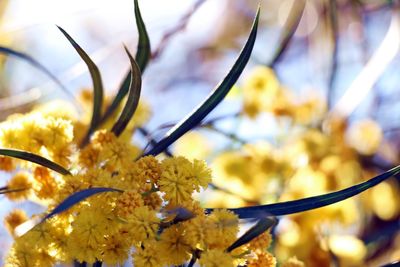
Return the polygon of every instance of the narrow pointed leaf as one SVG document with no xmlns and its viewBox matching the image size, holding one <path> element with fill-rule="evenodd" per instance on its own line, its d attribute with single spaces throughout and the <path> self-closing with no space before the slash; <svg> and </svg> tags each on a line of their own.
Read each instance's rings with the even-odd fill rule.
<svg viewBox="0 0 400 267">
<path fill-rule="evenodd" d="M 127 53 L 130 60 L 131 66 L 131 73 L 132 79 L 129 88 L 129 93 L 128 98 L 124 107 L 118 119 L 112 128 L 112 132 L 117 136 L 121 134 L 126 127 L 133 116 L 137 108 L 139 102 L 141 90 L 141 73 L 139 67 L 132 56 L 129 52 L 127 48 L 125 47 Z"/>
<path fill-rule="evenodd" d="M 262 218 L 252 227 L 247 231 L 230 246 L 227 248 L 227 252 L 230 252 L 239 247 L 245 244 L 246 244 L 258 236 L 266 231 L 271 227 L 277 224 L 277 219 L 274 217 L 268 217 L 266 218 Z"/>
<path fill-rule="evenodd" d="M 63 175 L 70 175 L 71 173 L 66 169 L 60 165 L 45 158 L 39 155 L 24 151 L 12 149 L 0 149 L 0 155 L 7 156 L 24 160 L 32 162 L 48 168 L 59 173 Z"/>
<path fill-rule="evenodd" d="M 97 188 L 91 188 L 80 191 L 73 194 L 69 196 L 50 212 L 44 219 L 45 220 L 53 216 L 66 210 L 89 197 L 90 197 L 96 194 L 107 192 L 123 192 L 122 190 L 111 188 L 99 187 Z"/>
<path fill-rule="evenodd" d="M 10 193 L 24 191 L 28 189 L 24 188 L 21 188 L 19 189 L 12 189 L 0 190 L 0 194 L 5 194 Z"/>
<path fill-rule="evenodd" d="M 59 29 L 73 46 L 82 59 L 86 64 L 89 70 L 92 80 L 94 93 L 93 106 L 93 111 L 89 131 L 84 141 L 87 141 L 90 135 L 96 128 L 99 125 L 101 117 L 101 110 L 103 102 L 103 86 L 100 71 L 96 65 L 87 54 L 73 39 L 65 30 L 58 26 Z"/>
<path fill-rule="evenodd" d="M 255 206 L 250 207 L 236 208 L 228 209 L 238 215 L 242 219 L 257 218 L 262 212 L 276 216 L 286 215 L 320 208 L 326 206 L 342 201 L 358 194 L 370 188 L 391 177 L 400 173 L 400 165 L 392 169 L 367 181 L 345 189 L 322 195 L 291 201 L 279 203 Z M 206 212 L 210 212 L 214 209 L 207 209 Z"/>
<path fill-rule="evenodd" d="M 150 40 L 143 20 L 140 11 L 139 5 L 137 0 L 134 0 L 134 4 L 135 6 L 134 10 L 135 12 L 136 24 L 139 35 L 138 44 L 135 59 L 140 70 L 142 74 L 143 73 L 149 61 L 151 53 Z M 102 119 L 102 122 L 106 121 L 114 112 L 119 106 L 124 97 L 128 94 L 129 88 L 131 82 L 131 78 L 130 71 L 128 71 L 116 95 L 111 104 L 106 111 Z"/>
<path fill-rule="evenodd" d="M 239 56 L 231 70 L 217 87 L 195 110 L 175 126 L 167 133 L 165 137 L 154 146 L 144 155 L 156 155 L 162 152 L 183 135 L 190 130 L 198 125 L 225 97 L 238 79 L 246 65 L 250 57 L 255 41 L 257 33 L 257 28 L 260 10 L 258 9 L 249 37 Z"/>
<path fill-rule="evenodd" d="M 14 56 L 25 61 L 45 74 L 55 83 L 67 94 L 75 101 L 74 97 L 71 93 L 55 75 L 50 71 L 42 64 L 38 61 L 25 53 L 18 51 L 8 47 L 0 46 L 0 53 L 2 53 L 8 55 Z"/>
<path fill-rule="evenodd" d="M 298 27 L 303 14 L 305 9 L 306 1 L 304 0 L 300 0 L 298 1 L 294 1 L 286 22 L 284 26 L 283 32 L 278 42 L 278 47 L 277 47 L 269 64 L 270 67 L 274 67 L 281 59 L 289 44 L 292 38 Z"/>
</svg>

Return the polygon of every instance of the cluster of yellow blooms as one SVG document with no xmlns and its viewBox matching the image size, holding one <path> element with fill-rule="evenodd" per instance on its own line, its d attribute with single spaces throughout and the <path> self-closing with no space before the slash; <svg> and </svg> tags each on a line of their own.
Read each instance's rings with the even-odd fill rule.
<svg viewBox="0 0 400 267">
<path fill-rule="evenodd" d="M 262 112 L 270 112 L 277 116 L 278 120 L 289 119 L 291 126 L 272 143 L 263 140 L 241 146 L 216 155 L 213 161 L 214 181 L 216 185 L 233 193 L 231 196 L 223 192 L 215 193 L 212 199 L 209 194 L 205 202 L 212 207 L 241 206 L 257 203 L 272 203 L 299 199 L 327 193 L 348 187 L 362 181 L 362 176 L 371 177 L 371 171 L 362 169 L 360 158 L 376 153 L 382 141 L 382 131 L 375 121 L 367 119 L 349 125 L 346 120 L 337 116 L 326 116 L 324 100 L 316 99 L 301 103 L 296 103 L 285 88 L 280 84 L 272 70 L 266 67 L 256 67 L 243 84 L 244 113 L 253 118 Z M 387 181 L 370 190 L 360 198 L 352 198 L 336 204 L 313 211 L 296 214 L 283 218 L 278 228 L 275 251 L 278 258 L 286 258 L 290 255 L 296 255 L 309 266 L 330 266 L 332 252 L 344 266 L 362 265 L 367 251 L 366 245 L 354 234 L 361 230 L 366 216 L 373 214 L 383 220 L 392 220 L 400 216 L 400 202 L 399 187 L 392 181 Z"/>
<path fill-rule="evenodd" d="M 201 266 L 236 266 L 242 264 L 249 266 L 276 266 L 276 258 L 267 251 L 271 241 L 271 236 L 268 231 L 246 244 L 227 253 L 227 248 L 235 242 L 239 233 L 239 219 L 234 213 L 225 209 L 220 209 L 207 213 L 193 197 L 193 193 L 205 189 L 211 181 L 211 171 L 204 161 L 195 159 L 190 160 L 183 157 L 173 157 L 160 160 L 152 156 L 138 158 L 141 152 L 139 148 L 123 137 L 117 137 L 109 130 L 100 130 L 94 133 L 89 143 L 81 149 L 78 145 L 83 135 L 74 136 L 74 125 L 87 127 L 87 123 L 71 120 L 70 115 L 64 113 L 58 117 L 57 112 L 48 107 L 23 115 L 15 115 L 0 124 L 0 147 L 20 149 L 41 155 L 60 164 L 71 171 L 72 175 L 62 175 L 39 165 L 8 157 L 0 156 L 0 169 L 15 174 L 8 182 L 7 189 L 21 190 L 7 194 L 8 198 L 14 200 L 31 199 L 47 205 L 47 210 L 44 214 L 33 216 L 40 220 L 60 203 L 74 193 L 91 188 L 112 188 L 117 190 L 94 195 L 79 202 L 67 210 L 37 224 L 27 232 L 21 234 L 21 227 L 30 221 L 24 211 L 17 209 L 12 211 L 5 219 L 5 225 L 15 239 L 6 259 L 5 266 L 54 266 L 55 264 L 76 262 L 92 264 L 101 262 L 111 266 L 121 266 L 131 255 L 134 266 L 150 267 L 180 265 L 195 257 Z M 292 267 L 305 266 L 295 258 L 290 258 L 281 266 Z"/>
</svg>

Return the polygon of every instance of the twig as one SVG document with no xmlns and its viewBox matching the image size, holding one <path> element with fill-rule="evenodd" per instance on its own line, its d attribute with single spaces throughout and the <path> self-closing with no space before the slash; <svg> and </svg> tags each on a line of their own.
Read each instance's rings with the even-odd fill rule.
<svg viewBox="0 0 400 267">
<path fill-rule="evenodd" d="M 177 25 L 165 33 L 162 38 L 158 46 L 154 51 L 151 56 L 153 60 L 161 55 L 167 45 L 174 36 L 179 33 L 186 29 L 186 27 L 192 16 L 205 1 L 206 0 L 197 0 L 194 4 L 184 16 L 182 17 Z"/>
<path fill-rule="evenodd" d="M 327 98 L 328 110 L 332 107 L 333 96 L 335 87 L 335 83 L 338 65 L 337 57 L 338 51 L 338 24 L 337 9 L 337 5 L 336 0 L 329 0 L 328 7 L 328 14 L 330 23 L 331 31 L 331 35 L 333 47 L 332 55 L 331 60 L 331 66 L 329 75 L 328 86 Z"/>
</svg>

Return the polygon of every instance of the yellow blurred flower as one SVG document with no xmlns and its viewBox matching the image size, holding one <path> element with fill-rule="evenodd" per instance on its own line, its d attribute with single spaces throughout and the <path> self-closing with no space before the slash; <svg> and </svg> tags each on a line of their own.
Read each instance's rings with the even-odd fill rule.
<svg viewBox="0 0 400 267">
<path fill-rule="evenodd" d="M 382 140 L 383 136 L 382 130 L 380 126 L 374 121 L 369 119 L 366 119 L 353 123 L 350 127 L 347 134 L 347 140 L 350 146 L 357 150 L 360 154 L 365 155 L 371 155 L 375 153 L 378 149 Z"/>
</svg>

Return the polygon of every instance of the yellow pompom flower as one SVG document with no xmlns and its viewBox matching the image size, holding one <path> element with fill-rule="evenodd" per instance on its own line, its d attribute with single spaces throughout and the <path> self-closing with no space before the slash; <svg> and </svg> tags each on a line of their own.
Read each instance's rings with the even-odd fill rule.
<svg viewBox="0 0 400 267">
<path fill-rule="evenodd" d="M 206 230 L 206 242 L 209 248 L 225 249 L 233 243 L 237 239 L 237 235 L 239 230 L 238 219 L 237 215 L 227 210 L 222 209 L 220 210 L 215 210 L 209 215 L 209 219 L 211 223 L 210 226 Z"/>
<path fill-rule="evenodd" d="M 190 161 L 182 157 L 178 157 L 174 158 L 169 158 L 162 161 L 162 173 L 158 183 L 161 192 L 165 192 L 164 199 L 170 203 L 174 205 L 190 200 L 193 192 L 193 186 L 191 176 L 191 169 L 192 165 Z"/>
<path fill-rule="evenodd" d="M 234 259 L 231 255 L 221 250 L 211 249 L 213 250 L 208 250 L 202 253 L 199 262 L 200 266 L 205 267 L 215 267 L 224 266 L 229 267 L 229 266 L 233 267 L 235 266 Z"/>
<path fill-rule="evenodd" d="M 15 168 L 15 160 L 14 162 L 13 158 L 4 156 L 0 156 L 0 170 L 4 171 L 9 172 L 13 171 Z"/>
<path fill-rule="evenodd" d="M 132 255 L 133 263 L 134 266 L 147 267 L 160 267 L 165 266 L 163 259 L 163 257 L 159 254 L 164 252 L 160 250 L 159 246 L 159 242 L 157 242 L 153 240 L 150 241 L 143 242 L 143 246 L 139 247 L 135 250 Z"/>
<path fill-rule="evenodd" d="M 248 261 L 248 267 L 275 267 L 277 262 L 276 259 L 271 253 L 267 252 L 256 253 L 256 258 L 253 258 Z"/>
<path fill-rule="evenodd" d="M 143 182 L 151 181 L 153 183 L 157 183 L 161 175 L 162 170 L 161 169 L 161 165 L 158 161 L 154 156 L 145 156 L 147 157 L 143 157 L 136 161 L 135 171 L 137 172 L 137 180 Z"/>
<path fill-rule="evenodd" d="M 160 249 L 165 256 L 166 256 L 164 260 L 168 265 L 179 265 L 190 259 L 191 250 L 191 246 L 187 243 L 184 237 L 184 228 L 179 225 L 173 225 L 163 231 L 160 237 Z"/>
<path fill-rule="evenodd" d="M 7 184 L 7 188 L 10 190 L 18 190 L 15 192 L 7 193 L 6 195 L 9 199 L 13 200 L 17 200 L 26 199 L 29 195 L 31 191 L 30 190 L 32 187 L 32 183 L 30 174 L 26 172 L 19 172 L 10 179 Z"/>
<path fill-rule="evenodd" d="M 264 251 L 269 248 L 270 245 L 272 241 L 272 237 L 269 231 L 268 231 L 261 234 L 249 242 L 248 246 L 251 250 L 260 252 Z"/>
<path fill-rule="evenodd" d="M 116 207 L 115 209 L 117 216 L 124 218 L 128 217 L 131 214 L 135 211 L 135 209 L 144 205 L 144 202 L 142 198 L 142 195 L 136 191 L 126 191 L 119 195 L 116 202 Z"/>
<path fill-rule="evenodd" d="M 34 188 L 35 193 L 40 199 L 53 198 L 56 193 L 58 189 L 58 186 L 54 178 L 48 169 L 44 167 L 39 166 L 34 169 L 33 176 L 36 182 Z"/>
<path fill-rule="evenodd" d="M 127 220 L 128 224 L 126 226 L 130 234 L 133 241 L 138 242 L 146 240 L 155 237 L 158 227 L 160 220 L 157 216 L 155 211 L 146 206 L 142 206 L 135 209 L 132 214 L 128 216 L 126 220 Z"/>
<path fill-rule="evenodd" d="M 14 231 L 16 227 L 25 222 L 29 219 L 28 218 L 25 212 L 26 211 L 24 211 L 20 209 L 13 209 L 9 214 L 5 216 L 4 220 L 4 224 L 6 228 L 13 237 L 15 235 Z"/>
<path fill-rule="evenodd" d="M 105 237 L 104 245 L 102 248 L 102 261 L 108 265 L 111 266 L 122 266 L 125 261 L 127 260 L 129 252 L 130 246 L 129 242 L 126 241 L 124 236 L 118 234 L 114 234 Z"/>
<path fill-rule="evenodd" d="M 351 125 L 348 131 L 347 140 L 350 146 L 356 149 L 360 154 L 365 155 L 371 155 L 375 153 L 378 149 L 383 137 L 382 128 L 374 121 L 369 119 L 365 119 L 357 122 Z"/>
<path fill-rule="evenodd" d="M 193 159 L 192 172 L 192 182 L 195 190 L 199 192 L 201 187 L 205 189 L 209 186 L 208 185 L 211 181 L 211 171 L 207 166 L 206 162 L 202 160 Z"/>
</svg>

